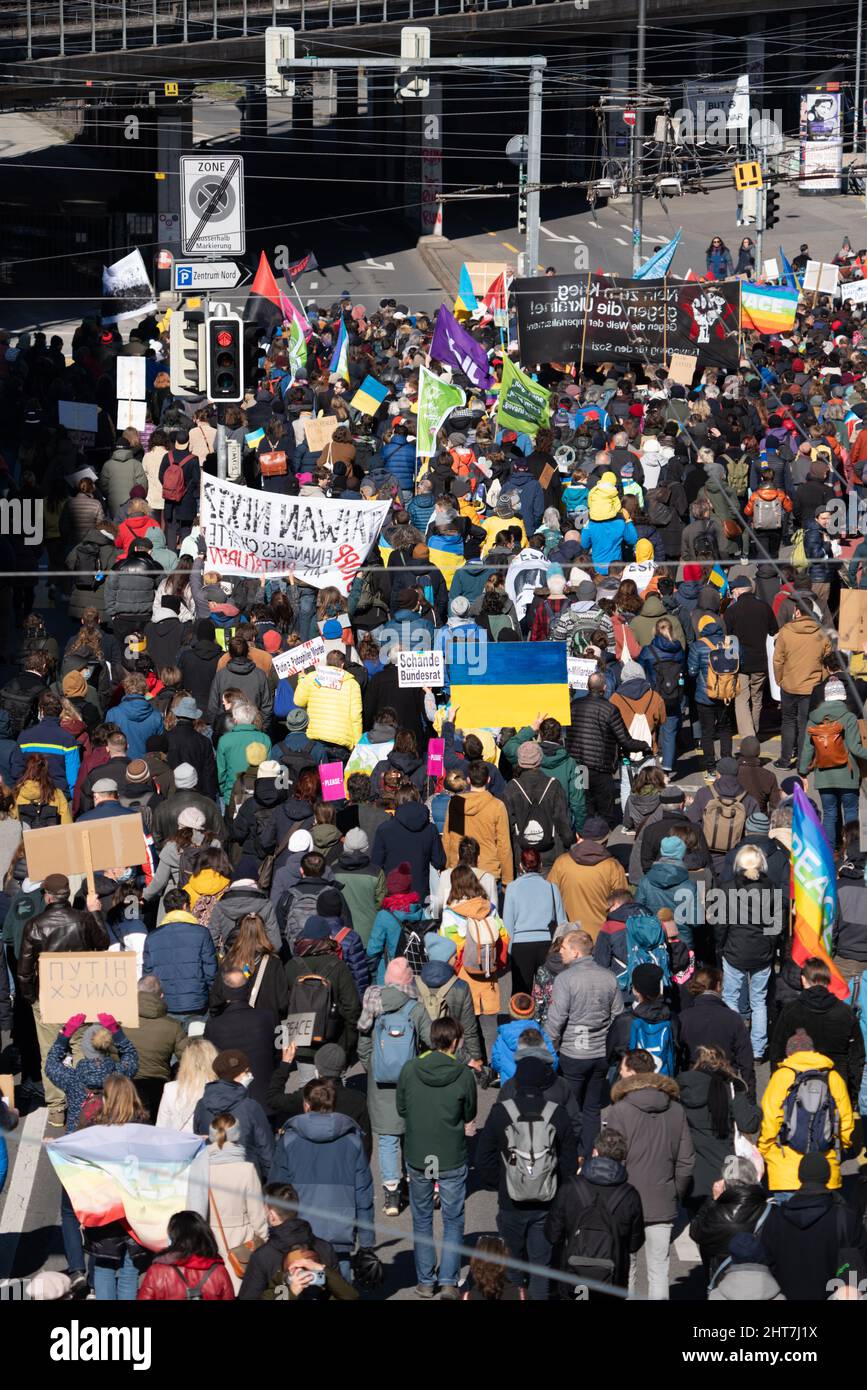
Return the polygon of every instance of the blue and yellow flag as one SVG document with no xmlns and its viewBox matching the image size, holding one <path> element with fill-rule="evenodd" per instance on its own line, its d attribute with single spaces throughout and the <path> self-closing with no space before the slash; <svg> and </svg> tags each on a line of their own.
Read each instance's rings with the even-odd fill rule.
<svg viewBox="0 0 867 1390">
<path fill-rule="evenodd" d="M 450 702 L 455 714 L 455 723 L 459 728 L 529 725 L 540 714 L 553 717 L 566 726 L 571 721 L 566 644 L 554 642 L 525 644 L 465 643 L 455 637 L 451 650 L 446 638 L 446 657 L 450 688 Z"/>
<path fill-rule="evenodd" d="M 457 297 L 455 301 L 454 314 L 456 318 L 467 317 L 478 308 L 478 301 L 472 286 L 471 278 L 465 262 L 461 267 Z"/>
<path fill-rule="evenodd" d="M 388 387 L 369 374 L 364 379 L 350 402 L 351 406 L 365 415 L 373 416 L 376 412 L 388 394 Z"/>
<path fill-rule="evenodd" d="M 350 380 L 348 368 L 348 336 L 344 319 L 342 317 L 335 347 L 329 366 L 329 372 L 348 381 Z"/>
</svg>

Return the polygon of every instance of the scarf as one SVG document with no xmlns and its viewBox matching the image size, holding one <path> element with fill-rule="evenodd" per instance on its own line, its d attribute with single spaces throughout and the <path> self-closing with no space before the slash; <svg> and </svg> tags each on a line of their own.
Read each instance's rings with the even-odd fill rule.
<svg viewBox="0 0 867 1390">
<path fill-rule="evenodd" d="M 418 998 L 414 979 L 408 985 L 371 985 L 366 989 L 363 999 L 361 1013 L 357 1025 L 359 1032 L 366 1033 L 372 1030 L 376 1019 L 382 1012 L 381 992 L 383 988 L 395 988 L 406 994 L 407 998 Z"/>
<path fill-rule="evenodd" d="M 413 906 L 419 903 L 419 896 L 416 892 L 412 891 L 407 893 L 401 893 L 388 895 L 383 899 L 382 906 L 387 910 L 393 913 L 401 911 L 409 912 Z"/>
</svg>

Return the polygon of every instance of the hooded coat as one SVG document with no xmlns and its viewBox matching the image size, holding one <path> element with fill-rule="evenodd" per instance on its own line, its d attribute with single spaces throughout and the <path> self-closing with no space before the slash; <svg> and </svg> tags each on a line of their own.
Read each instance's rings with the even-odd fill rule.
<svg viewBox="0 0 867 1390">
<path fill-rule="evenodd" d="M 115 561 L 117 554 L 113 537 L 95 525 L 86 531 L 84 535 L 67 555 L 66 566 L 74 575 L 68 610 L 70 618 L 79 619 L 86 608 L 95 607 L 101 615 L 105 607 L 105 580 L 97 581 L 94 572 L 108 573 Z"/>
<path fill-rule="evenodd" d="M 828 1297 L 830 1283 L 838 1274 L 845 1252 L 857 1251 L 860 1258 L 854 1262 L 859 1278 L 863 1278 L 867 1261 L 867 1237 L 862 1223 L 841 1196 L 816 1183 L 804 1183 L 788 1201 L 773 1205 L 760 1232 L 762 1244 L 768 1255 L 770 1267 L 785 1298 L 791 1301 L 824 1302 Z"/>
<path fill-rule="evenodd" d="M 449 984 L 447 992 L 440 998 L 444 1016 L 449 1016 L 460 1024 L 463 1032 L 463 1043 L 459 1054 L 473 1060 L 481 1060 L 482 1055 L 479 1034 L 479 1027 L 470 988 L 466 981 L 457 977 L 452 964 L 448 961 L 434 958 L 429 946 L 429 959 L 423 966 L 419 977 L 422 985 L 432 992 L 440 991 L 444 985 Z M 432 1020 L 424 1004 L 420 1002 L 418 1022 L 421 1045 L 430 1048 L 430 1027 Z"/>
<path fill-rule="evenodd" d="M 155 974 L 160 979 L 168 1010 L 173 1014 L 206 1013 L 210 988 L 217 974 L 217 962 L 212 939 L 206 927 L 202 927 L 190 911 L 178 910 L 166 914 L 158 928 L 150 933 L 145 942 L 142 965 L 143 974 Z"/>
<path fill-rule="evenodd" d="M 262 1106 L 249 1096 L 247 1088 L 237 1081 L 219 1079 L 206 1084 L 193 1116 L 193 1133 L 206 1136 L 215 1117 L 223 1112 L 233 1115 L 241 1130 L 241 1143 L 248 1161 L 254 1164 L 262 1180 L 267 1179 L 274 1152 L 274 1137 Z"/>
<path fill-rule="evenodd" d="M 590 840 L 582 840 L 556 860 L 549 875 L 549 881 L 559 889 L 569 923 L 578 924 L 594 938 L 608 915 L 608 902 L 612 893 L 629 889 L 624 867 L 602 845 Z"/>
<path fill-rule="evenodd" d="M 598 1202 L 605 1208 L 619 1235 L 620 1264 L 613 1272 L 612 1283 L 624 1287 L 628 1284 L 630 1256 L 636 1254 L 644 1243 L 644 1222 L 640 1196 L 628 1180 L 626 1167 L 614 1159 L 596 1156 L 586 1158 L 579 1176 L 570 1175 L 569 1179 L 559 1185 L 557 1194 L 545 1222 L 545 1237 L 565 1255 L 569 1241 L 579 1229 L 582 1216 L 588 1206 Z"/>
<path fill-rule="evenodd" d="M 162 733 L 164 725 L 162 716 L 151 700 L 142 695 L 133 694 L 124 696 L 120 702 L 110 710 L 110 718 L 127 737 L 127 756 L 131 760 L 144 758 L 148 737 Z"/>
<path fill-rule="evenodd" d="M 667 610 L 658 594 L 652 593 L 645 598 L 641 609 L 630 622 L 630 629 L 640 648 L 650 646 L 655 636 L 655 627 L 658 620 L 664 617 L 669 619 L 672 625 L 673 638 L 685 649 L 687 644 L 685 634 L 678 618 Z"/>
<path fill-rule="evenodd" d="M 310 1112 L 289 1120 L 277 1145 L 268 1182 L 291 1183 L 298 1193 L 298 1215 L 304 1220 L 307 1209 L 321 1236 L 343 1254 L 351 1250 L 357 1236 L 362 1247 L 374 1241 L 373 1182 L 369 1163 L 365 1154 L 361 1129 L 349 1117 L 335 1113 Z"/>
<path fill-rule="evenodd" d="M 372 865 L 369 853 L 348 851 L 344 849 L 334 860 L 331 867 L 334 879 L 340 889 L 349 912 L 353 928 L 367 950 L 378 911 L 386 894 L 385 876 L 381 868 Z"/>
<path fill-rule="evenodd" d="M 227 663 L 217 670 L 213 678 L 207 708 L 208 720 L 212 725 L 222 710 L 222 690 L 233 688 L 241 689 L 246 699 L 261 712 L 263 724 L 267 727 L 273 709 L 273 695 L 267 678 L 262 670 L 250 658 L 231 657 Z"/>
<path fill-rule="evenodd" d="M 787 693 L 799 695 L 810 694 L 824 677 L 824 661 L 831 651 L 831 645 L 819 624 L 814 618 L 801 615 L 795 617 L 781 627 L 775 641 L 773 663 L 774 676 L 781 689 Z"/>
<path fill-rule="evenodd" d="M 107 497 L 109 513 L 112 518 L 118 513 L 123 504 L 129 501 L 131 491 L 134 486 L 140 486 L 147 490 L 148 486 L 148 479 L 142 463 L 135 455 L 132 449 L 122 444 L 118 444 L 109 458 L 104 464 L 100 474 L 100 487 Z"/>
<path fill-rule="evenodd" d="M 207 709 L 212 685 L 215 675 L 218 662 L 224 651 L 215 640 L 194 636 L 188 645 L 181 650 L 177 662 L 182 675 L 181 683 L 183 688 L 188 690 L 200 708 Z"/>
<path fill-rule="evenodd" d="M 828 1057 L 847 1085 L 850 1097 L 857 1100 L 864 1066 L 864 1042 L 859 1020 L 852 1007 L 838 999 L 823 985 L 815 985 L 804 990 L 781 1010 L 769 1039 L 768 1058 L 772 1066 L 781 1066 L 785 1060 L 786 1044 L 796 1031 L 803 1029 L 812 1040 L 816 1051 Z"/>
<path fill-rule="evenodd" d="M 241 1050 L 248 1057 L 253 1078 L 248 1090 L 248 1095 L 265 1109 L 267 1102 L 267 1088 L 275 1066 L 275 1036 L 279 1018 L 277 1013 L 261 1006 L 258 1000 L 255 1009 L 248 1004 L 249 987 L 230 989 L 220 980 L 218 987 L 221 998 L 212 1003 L 212 1012 L 205 1025 L 204 1036 L 221 1052 L 225 1050 Z M 271 957 L 268 967 L 280 971 L 279 962 Z M 287 997 L 284 976 L 282 995 L 284 1010 Z"/>
<path fill-rule="evenodd" d="M 452 798 L 447 815 L 443 841 L 447 866 L 453 868 L 458 864 L 460 840 L 466 836 L 474 837 L 480 845 L 479 869 L 490 873 L 504 885 L 510 883 L 514 876 L 512 845 L 508 813 L 505 805 L 484 788 L 471 788 L 467 793 Z M 460 818 L 458 802 L 464 814 Z"/>
<path fill-rule="evenodd" d="M 619 1079 L 611 1088 L 611 1104 L 602 1112 L 602 1127 L 622 1133 L 627 1143 L 626 1167 L 629 1180 L 640 1194 L 645 1224 L 674 1222 L 678 1204 L 687 1193 L 695 1162 L 695 1153 L 684 1109 L 679 1102 L 679 1087 L 673 1079 L 653 1072 Z"/>
<path fill-rule="evenodd" d="M 440 1171 L 449 1172 L 467 1163 L 466 1125 L 475 1119 L 477 1111 L 477 1087 L 471 1069 L 455 1057 L 440 1051 L 431 1051 L 404 1065 L 397 1087 L 396 1108 L 405 1123 L 405 1158 L 408 1166 L 424 1172 L 433 1157 L 438 1161 Z"/>
<path fill-rule="evenodd" d="M 688 947 L 692 947 L 695 927 L 699 920 L 699 905 L 697 884 L 692 880 L 684 860 L 661 857 L 655 861 L 641 879 L 635 893 L 635 901 L 650 914 L 656 914 L 663 908 L 670 909 L 678 925 L 680 937 Z"/>
<path fill-rule="evenodd" d="M 412 887 L 423 903 L 430 893 L 430 869 L 443 870 L 447 863 L 441 839 L 432 822 L 427 808 L 418 802 L 408 802 L 396 808 L 395 815 L 377 829 L 371 855 L 371 862 L 387 874 L 403 862 L 409 862 L 412 875 Z"/>
<path fill-rule="evenodd" d="M 730 1096 L 728 1110 L 728 1134 L 721 1138 L 714 1132 L 709 1105 L 709 1096 L 713 1073 L 706 1070 L 691 1070 L 678 1075 L 677 1082 L 680 1089 L 680 1100 L 686 1115 L 695 1151 L 695 1163 L 691 1196 L 704 1197 L 711 1195 L 714 1184 L 721 1175 L 725 1158 L 734 1153 L 734 1127 L 744 1134 L 757 1135 L 761 1120 L 761 1113 L 754 1101 L 750 1099 L 745 1084 L 738 1080 L 731 1082 L 725 1075 L 723 1079 Z"/>
<path fill-rule="evenodd" d="M 814 765 L 815 749 L 809 735 L 810 729 L 826 720 L 841 724 L 849 759 L 845 765 L 827 769 L 816 768 L 813 772 L 814 784 L 816 792 L 831 791 L 858 791 L 864 771 L 863 759 L 867 759 L 867 750 L 862 743 L 858 721 L 848 708 L 844 700 L 824 700 L 810 712 L 804 743 L 799 755 L 798 770 L 805 777 Z"/>
<path fill-rule="evenodd" d="M 370 1030 L 359 1034 L 358 1055 L 367 1075 L 367 1098 L 371 1127 L 375 1135 L 403 1135 L 405 1131 L 404 1118 L 398 1114 L 396 1102 L 397 1084 L 378 1084 L 373 1075 L 373 1060 L 376 1024 Z M 394 985 L 383 985 L 380 994 L 381 1015 L 387 1016 L 403 1009 L 411 997 L 402 989 Z M 416 1049 L 425 1047 L 420 1034 L 421 1015 L 424 1011 L 419 1005 L 411 1013 L 416 1036 Z"/>
</svg>

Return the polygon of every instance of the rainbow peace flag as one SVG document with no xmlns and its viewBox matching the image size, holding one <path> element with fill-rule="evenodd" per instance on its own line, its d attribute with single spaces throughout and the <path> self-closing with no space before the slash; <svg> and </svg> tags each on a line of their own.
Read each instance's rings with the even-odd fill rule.
<svg viewBox="0 0 867 1390">
<path fill-rule="evenodd" d="M 764 334 L 773 334 L 790 331 L 794 325 L 799 298 L 798 291 L 779 286 L 761 286 L 741 283 L 741 329 L 754 331 Z"/>
<path fill-rule="evenodd" d="M 836 874 L 833 854 L 811 802 L 800 787 L 796 785 L 794 793 L 791 863 L 795 915 L 792 954 L 795 963 L 801 965 L 810 958 L 821 958 L 831 970 L 831 990 L 839 999 L 846 1001 L 849 988 L 831 960 L 831 938 L 837 912 Z"/>
<path fill-rule="evenodd" d="M 180 1210 L 194 1210 L 208 1219 L 208 1159 L 204 1140 L 193 1135 L 147 1125 L 131 1124 L 114 1126 L 96 1125 L 67 1135 L 46 1145 L 48 1156 L 82 1226 L 97 1227 L 123 1219 L 138 1242 L 150 1250 L 161 1251 L 168 1244 L 167 1227 L 172 1214 Z"/>
</svg>

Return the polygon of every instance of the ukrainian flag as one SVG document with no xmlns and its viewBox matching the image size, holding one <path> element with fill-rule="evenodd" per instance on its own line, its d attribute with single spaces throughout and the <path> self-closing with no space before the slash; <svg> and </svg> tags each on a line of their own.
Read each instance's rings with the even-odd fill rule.
<svg viewBox="0 0 867 1390">
<path fill-rule="evenodd" d="M 365 415 L 373 416 L 388 394 L 388 387 L 369 374 L 361 384 L 350 402 L 351 406 Z"/>
<path fill-rule="evenodd" d="M 467 317 L 473 313 L 478 307 L 478 301 L 474 291 L 467 266 L 463 263 L 460 271 L 458 294 L 455 301 L 454 314 L 456 318 Z"/>
<path fill-rule="evenodd" d="M 571 723 L 566 643 L 494 643 L 490 641 L 465 648 L 463 643 L 455 642 L 455 659 L 447 661 L 451 707 L 456 710 L 455 721 L 459 728 L 521 726 L 531 724 L 539 714 L 556 718 L 564 725 Z"/>
<path fill-rule="evenodd" d="M 329 372 L 348 381 L 350 380 L 348 368 L 348 337 L 345 322 L 341 317 L 340 327 L 336 344 L 329 366 Z"/>
</svg>

